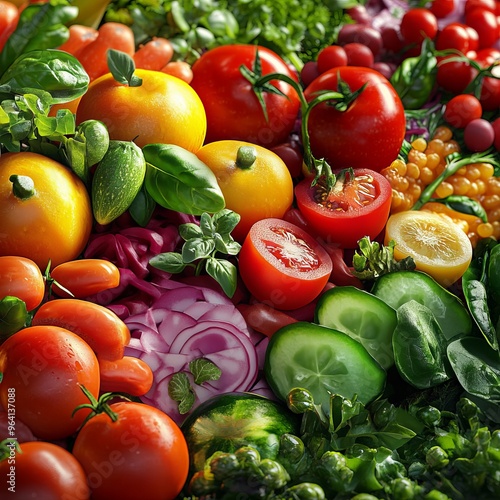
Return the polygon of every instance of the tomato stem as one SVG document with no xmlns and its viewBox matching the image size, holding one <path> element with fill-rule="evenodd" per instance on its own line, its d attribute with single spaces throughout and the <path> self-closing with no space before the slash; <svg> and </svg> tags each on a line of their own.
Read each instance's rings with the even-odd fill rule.
<svg viewBox="0 0 500 500">
<path fill-rule="evenodd" d="M 9 177 L 9 181 L 13 183 L 12 191 L 15 197 L 22 200 L 26 200 L 32 197 L 36 192 L 35 188 L 34 183 L 31 177 L 23 175 L 16 175 L 14 174 Z"/>
<path fill-rule="evenodd" d="M 247 169 L 251 167 L 255 162 L 257 157 L 257 153 L 255 147 L 251 146 L 239 146 L 237 153 L 236 162 L 236 166 L 241 169 Z"/>
</svg>

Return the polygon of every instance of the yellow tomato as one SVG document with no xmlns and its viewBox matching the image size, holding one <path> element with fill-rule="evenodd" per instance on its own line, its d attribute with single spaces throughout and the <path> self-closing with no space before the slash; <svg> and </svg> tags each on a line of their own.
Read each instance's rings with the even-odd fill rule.
<svg viewBox="0 0 500 500">
<path fill-rule="evenodd" d="M 76 117 L 77 123 L 92 119 L 100 120 L 107 125 L 111 139 L 128 141 L 132 140 L 140 147 L 153 143 L 174 144 L 182 147 L 194 153 L 202 146 L 206 135 L 207 121 L 204 107 L 199 97 L 190 85 L 180 79 L 162 72 L 142 69 L 137 69 L 134 74 L 143 80 L 141 86 L 129 86 L 117 82 L 110 73 L 99 77 L 90 84 L 88 90 L 81 98 L 77 108 Z"/>
<path fill-rule="evenodd" d="M 28 152 L 7 153 L 0 156 L 0 255 L 16 255 L 32 259 L 44 271 L 50 258 L 53 266 L 76 258 L 83 251 L 91 232 L 93 220 L 90 199 L 86 188 L 79 178 L 63 165 L 40 154 Z"/>
<path fill-rule="evenodd" d="M 293 182 L 287 166 L 279 156 L 266 148 L 250 143 L 234 140 L 222 140 L 206 144 L 196 153 L 199 159 L 205 163 L 214 173 L 225 199 L 227 208 L 239 214 L 242 218 L 231 234 L 238 241 L 242 241 L 245 237 L 254 223 L 265 218 L 281 218 L 292 204 L 293 200 Z"/>
<path fill-rule="evenodd" d="M 417 269 L 428 274 L 444 287 L 448 287 L 461 278 L 471 262 L 473 250 L 471 242 L 463 230 L 448 216 L 427 211 L 410 211 L 398 212 L 390 216 L 386 224 L 385 245 L 392 239 L 395 243 L 394 255 L 397 261 L 409 256 L 414 259 Z"/>
</svg>

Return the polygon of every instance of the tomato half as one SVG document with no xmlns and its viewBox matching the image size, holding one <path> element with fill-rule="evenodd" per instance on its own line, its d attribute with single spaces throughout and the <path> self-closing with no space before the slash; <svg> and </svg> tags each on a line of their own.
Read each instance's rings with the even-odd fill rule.
<svg viewBox="0 0 500 500">
<path fill-rule="evenodd" d="M 45 282 L 39 267 L 30 259 L 17 256 L 0 256 L 0 300 L 7 296 L 17 297 L 25 302 L 27 311 L 35 309 L 43 299 L 45 291 Z"/>
<path fill-rule="evenodd" d="M 19 331 L 7 339 L 0 348 L 0 372 L 4 375 L 0 385 L 0 401 L 4 409 L 9 408 L 9 402 L 14 401 L 17 418 L 24 422 L 39 439 L 54 440 L 66 438 L 75 432 L 88 414 L 89 410 L 83 410 L 72 417 L 75 407 L 88 401 L 79 386 L 84 386 L 97 398 L 100 386 L 98 361 L 92 349 L 79 337 L 68 330 L 54 326 L 32 326 Z"/>
<path fill-rule="evenodd" d="M 358 240 L 365 236 L 369 236 L 373 240 L 382 232 L 389 215 L 392 197 L 392 187 L 386 178 L 381 174 L 369 169 L 354 169 L 355 174 L 354 178 L 348 174 L 343 182 L 339 180 L 329 194 L 320 181 L 312 188 L 311 179 L 306 178 L 296 186 L 295 191 L 297 206 L 312 229 L 330 244 L 336 244 L 343 248 L 356 248 Z"/>
<path fill-rule="evenodd" d="M 106 500 L 118 498 L 122 500 L 136 500 L 140 498 L 151 500 L 174 500 L 180 492 L 187 478 L 189 465 L 189 457 L 187 443 L 180 429 L 168 415 L 153 407 L 145 404 L 132 402 L 118 402 L 109 406 L 118 419 L 114 423 L 106 413 L 100 413 L 89 420 L 80 430 L 74 444 L 73 453 L 85 470 L 92 493 L 92 500 Z"/>
<path fill-rule="evenodd" d="M 406 131 L 406 119 L 403 105 L 400 98 L 391 84 L 381 73 L 370 68 L 353 66 L 345 66 L 328 70 L 313 81 L 303 92 L 309 102 L 320 92 L 327 90 L 338 91 L 341 81 L 348 85 L 351 92 L 355 92 L 366 86 L 347 106 L 345 110 L 336 110 L 335 101 L 322 102 L 312 109 L 309 117 L 308 128 L 312 153 L 318 159 L 325 158 L 334 169 L 349 168 L 368 168 L 378 171 L 390 164 L 398 156 Z"/>
<path fill-rule="evenodd" d="M 240 44 L 218 46 L 205 52 L 192 66 L 193 78 L 191 85 L 203 102 L 207 116 L 207 128 L 206 143 L 226 139 L 234 139 L 250 142 L 264 146 L 271 147 L 285 141 L 294 127 L 299 109 L 299 98 L 296 92 L 289 84 L 279 81 L 271 81 L 285 96 L 267 92 L 263 93 L 268 116 L 268 121 L 250 82 L 241 74 L 240 65 L 252 70 L 258 50 L 263 76 L 272 73 L 281 73 L 295 79 L 296 77 L 282 58 L 271 50 L 260 46 Z"/>
<path fill-rule="evenodd" d="M 0 462 L 0 474 L 6 483 L 2 484 L 2 488 L 8 489 L 13 493 L 12 497 L 25 499 L 32 498 L 81 500 L 87 500 L 91 494 L 86 481 L 86 477 L 82 467 L 70 452 L 58 445 L 49 442 L 37 441 L 20 443 L 20 452 L 12 448 L 10 454 Z"/>
<path fill-rule="evenodd" d="M 320 244 L 309 234 L 295 225 L 283 220 L 274 218 L 268 218 L 255 223 L 252 227 L 243 244 L 239 254 L 239 269 L 242 280 L 252 295 L 261 302 L 282 310 L 289 310 L 298 308 L 310 303 L 318 296 L 328 281 L 332 268 L 332 263 L 330 257 Z"/>
</svg>

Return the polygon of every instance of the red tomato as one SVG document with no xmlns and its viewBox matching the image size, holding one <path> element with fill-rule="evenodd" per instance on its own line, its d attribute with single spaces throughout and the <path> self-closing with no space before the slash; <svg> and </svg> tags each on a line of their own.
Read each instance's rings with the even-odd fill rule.
<svg viewBox="0 0 500 500">
<path fill-rule="evenodd" d="M 281 158 L 288 168 L 292 179 L 296 179 L 300 178 L 302 174 L 303 164 L 303 154 L 301 149 L 299 145 L 295 142 L 290 141 L 276 146 L 270 149 Z"/>
<path fill-rule="evenodd" d="M 242 314 L 247 324 L 253 329 L 269 337 L 270 337 L 279 329 L 294 322 L 299 321 L 284 312 L 265 304 L 258 302 L 260 303 L 244 304 L 239 304 L 237 307 Z"/>
<path fill-rule="evenodd" d="M 302 68 L 300 74 L 300 79 L 304 87 L 307 87 L 320 73 L 318 67 L 317 61 L 307 61 Z"/>
<path fill-rule="evenodd" d="M 354 24 L 344 24 L 340 30 L 337 39 L 337 44 L 344 46 L 347 44 L 355 42 L 363 45 L 369 48 L 375 58 L 378 56 L 383 46 L 383 40 L 379 31 L 369 25 L 365 24 L 356 23 Z"/>
<path fill-rule="evenodd" d="M 452 23 L 447 25 L 441 30 L 437 36 L 435 45 L 437 50 L 455 49 L 465 54 L 470 50 L 469 41 L 469 33 L 465 25 L 458 23 Z"/>
<path fill-rule="evenodd" d="M 304 93 L 307 100 L 311 101 L 317 92 L 327 90 L 338 91 L 340 79 L 348 86 L 353 94 L 366 84 L 364 89 L 347 107 L 345 111 L 336 109 L 334 101 L 319 104 L 311 110 L 308 125 L 312 153 L 317 158 L 325 158 L 334 169 L 366 167 L 378 171 L 388 166 L 398 156 L 406 131 L 406 119 L 403 105 L 400 98 L 388 80 L 377 71 L 370 68 L 350 66 L 344 66 L 327 71 L 314 80 L 306 89 Z"/>
<path fill-rule="evenodd" d="M 317 59 L 317 67 L 319 74 L 323 73 L 328 70 L 339 66 L 343 66 L 347 65 L 348 60 L 346 52 L 341 45 L 330 45 L 321 50 L 318 54 Z"/>
<path fill-rule="evenodd" d="M 103 259 L 80 259 L 63 263 L 55 267 L 50 273 L 50 278 L 56 281 L 52 285 L 51 289 L 56 295 L 67 298 L 71 296 L 58 286 L 59 284 L 71 293 L 74 298 L 84 298 L 97 293 L 117 287 L 120 282 L 120 272 L 117 266 L 111 262 Z"/>
<path fill-rule="evenodd" d="M 296 309 L 308 304 L 318 296 L 327 282 L 332 270 L 331 259 L 319 243 L 309 234 L 300 228 L 284 220 L 273 218 L 268 218 L 255 223 L 252 227 L 243 244 L 239 254 L 239 268 L 241 277 L 245 285 L 253 296 L 261 302 L 281 310 L 289 310 Z"/>
<path fill-rule="evenodd" d="M 45 292 L 45 282 L 42 274 L 36 263 L 30 259 L 17 256 L 0 256 L 0 300 L 7 296 L 17 297 L 25 302 L 28 312 L 34 309 L 42 302 Z"/>
<path fill-rule="evenodd" d="M 428 7 L 431 12 L 437 17 L 435 18 L 441 19 L 446 17 L 451 14 L 454 10 L 456 5 L 454 0 L 432 0 Z"/>
<path fill-rule="evenodd" d="M 479 38 L 478 49 L 492 47 L 498 39 L 498 23 L 496 15 L 492 12 L 484 8 L 477 7 L 465 13 L 465 23 L 477 31 Z"/>
<path fill-rule="evenodd" d="M 374 57 L 373 53 L 369 47 L 361 43 L 352 42 L 344 45 L 343 47 L 346 53 L 348 61 L 347 64 L 350 66 L 354 66 L 371 67 L 374 62 Z"/>
<path fill-rule="evenodd" d="M 450 99 L 446 105 L 443 117 L 451 126 L 458 128 L 464 128 L 469 122 L 482 116 L 482 109 L 481 102 L 473 94 L 460 94 Z"/>
<path fill-rule="evenodd" d="M 169 61 L 161 70 L 162 72 L 176 77 L 190 84 L 193 78 L 193 72 L 191 66 L 188 62 L 184 61 Z"/>
<path fill-rule="evenodd" d="M 46 499 L 89 500 L 90 493 L 83 468 L 70 452 L 58 445 L 49 442 L 37 441 L 20 443 L 20 451 L 15 451 L 13 447 L 9 456 L 0 462 L 0 474 L 4 481 L 1 488 L 6 490 L 12 486 L 12 497 L 23 499 L 33 498 Z"/>
<path fill-rule="evenodd" d="M 436 80 L 439 86 L 443 89 L 454 94 L 459 94 L 463 92 L 475 76 L 476 71 L 468 62 L 462 61 L 453 61 L 453 56 L 447 56 L 445 57 L 438 57 L 438 62 Z"/>
<path fill-rule="evenodd" d="M 123 358 L 113 361 L 99 359 L 101 392 L 120 392 L 135 396 L 142 396 L 150 390 L 153 382 L 153 373 L 149 365 L 140 359 L 132 356 L 124 356 Z"/>
<path fill-rule="evenodd" d="M 336 244 L 343 248 L 356 248 L 358 240 L 367 235 L 373 240 L 381 233 L 389 215 L 392 197 L 391 185 L 384 176 L 377 172 L 367 169 L 355 169 L 355 177 L 347 175 L 344 181 L 338 181 L 329 194 L 319 181 L 313 188 L 311 184 L 311 179 L 305 179 L 298 184 L 295 189 L 296 202 L 309 226 L 329 244 Z"/>
<path fill-rule="evenodd" d="M 132 402 L 118 402 L 109 406 L 117 418 L 115 422 L 105 413 L 100 413 L 89 420 L 78 433 L 73 449 L 73 454 L 84 468 L 92 494 L 92 500 L 108 500 L 118 498 L 122 500 L 136 500 L 142 498 L 149 500 L 174 500 L 181 491 L 187 478 L 189 466 L 189 457 L 187 444 L 181 430 L 168 415 L 153 407 L 145 404 Z"/>
<path fill-rule="evenodd" d="M 89 402 L 79 386 L 84 385 L 96 398 L 99 393 L 99 370 L 97 358 L 88 344 L 79 337 L 68 330 L 55 326 L 33 326 L 22 329 L 7 339 L 0 348 L 0 372 L 4 375 L 0 385 L 0 401 L 4 409 L 8 410 L 10 404 L 14 404 L 16 417 L 23 421 L 39 439 L 52 440 L 62 439 L 72 435 L 79 427 L 90 411 L 84 410 L 73 416 L 73 411 L 78 405 Z"/>
<path fill-rule="evenodd" d="M 296 92 L 289 84 L 279 81 L 272 82 L 285 96 L 267 92 L 263 94 L 268 116 L 267 120 L 261 105 L 253 89 L 252 85 L 241 73 L 240 66 L 246 66 L 249 70 L 254 67 L 257 50 L 259 55 L 262 68 L 262 75 L 273 73 L 281 73 L 296 79 L 289 67 L 276 53 L 264 47 L 252 45 L 237 44 L 217 47 L 206 52 L 192 65 L 193 77 L 191 85 L 201 98 L 206 110 L 208 127 L 207 128 L 206 143 L 218 140 L 231 139 L 246 141 L 267 147 L 271 147 L 286 141 L 295 124 L 299 109 L 299 98 Z"/>
<path fill-rule="evenodd" d="M 436 16 L 428 9 L 422 8 L 412 8 L 403 15 L 400 25 L 400 31 L 404 41 L 408 44 L 416 44 L 418 45 L 426 38 L 434 39 L 438 31 L 438 25 Z"/>
<path fill-rule="evenodd" d="M 125 323 L 112 311 L 104 306 L 83 300 L 70 298 L 52 300 L 43 304 L 36 312 L 32 320 L 32 325 L 52 325 L 67 329 L 79 336 L 90 346 L 99 358 L 110 360 L 116 360 L 123 357 L 125 346 L 130 342 L 130 331 Z"/>
<path fill-rule="evenodd" d="M 8 1 L 0 0 L 0 52 L 3 48 L 3 47 L 10 36 L 15 30 L 17 26 L 19 18 L 19 11 L 17 7 L 12 3 Z"/>
</svg>

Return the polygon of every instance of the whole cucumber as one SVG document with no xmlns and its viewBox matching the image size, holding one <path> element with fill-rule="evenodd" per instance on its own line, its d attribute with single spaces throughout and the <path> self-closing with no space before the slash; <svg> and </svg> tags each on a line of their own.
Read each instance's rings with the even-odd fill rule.
<svg viewBox="0 0 500 500">
<path fill-rule="evenodd" d="M 146 171 L 146 162 L 141 148 L 131 141 L 110 140 L 107 152 L 97 166 L 92 181 L 91 192 L 93 213 L 97 222 L 103 225 L 111 223 L 128 209 L 137 195 L 143 183 Z"/>
</svg>

